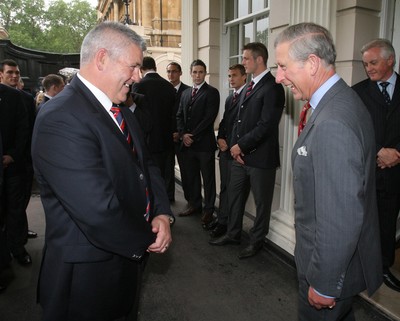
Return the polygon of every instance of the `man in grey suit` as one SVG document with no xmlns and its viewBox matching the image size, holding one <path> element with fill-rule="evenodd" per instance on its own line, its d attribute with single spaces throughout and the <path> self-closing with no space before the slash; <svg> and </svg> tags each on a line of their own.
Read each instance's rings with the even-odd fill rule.
<svg viewBox="0 0 400 321">
<path fill-rule="evenodd" d="M 295 258 L 299 283 L 299 320 L 355 320 L 352 305 L 353 297 L 366 288 L 371 296 L 382 283 L 382 271 L 375 186 L 375 145 L 372 122 L 367 110 L 359 97 L 336 73 L 335 66 L 336 54 L 331 34 L 324 28 L 311 22 L 291 26 L 278 35 L 275 41 L 276 59 L 278 67 L 276 80 L 289 88 L 296 99 L 308 101 L 312 109 L 311 117 L 301 132 L 292 152 L 292 160 L 295 202 L 295 217 L 296 239 Z"/>
</svg>

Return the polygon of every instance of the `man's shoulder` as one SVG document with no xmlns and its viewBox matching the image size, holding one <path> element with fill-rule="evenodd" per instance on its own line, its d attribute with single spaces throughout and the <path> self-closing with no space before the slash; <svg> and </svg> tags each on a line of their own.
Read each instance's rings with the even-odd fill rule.
<svg viewBox="0 0 400 321">
<path fill-rule="evenodd" d="M 353 85 L 352 88 L 357 92 L 359 92 L 366 89 L 367 88 L 372 84 L 372 81 L 368 78 L 367 78 Z"/>
</svg>

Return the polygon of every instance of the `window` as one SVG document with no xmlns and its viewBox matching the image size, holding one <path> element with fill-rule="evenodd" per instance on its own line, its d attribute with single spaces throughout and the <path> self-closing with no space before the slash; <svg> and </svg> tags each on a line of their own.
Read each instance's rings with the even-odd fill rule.
<svg viewBox="0 0 400 321">
<path fill-rule="evenodd" d="M 245 43 L 257 41 L 264 43 L 267 47 L 268 39 L 269 13 L 268 0 L 224 0 L 225 24 L 224 23 L 229 41 L 229 57 L 227 57 L 230 65 L 241 62 L 241 49 Z"/>
</svg>

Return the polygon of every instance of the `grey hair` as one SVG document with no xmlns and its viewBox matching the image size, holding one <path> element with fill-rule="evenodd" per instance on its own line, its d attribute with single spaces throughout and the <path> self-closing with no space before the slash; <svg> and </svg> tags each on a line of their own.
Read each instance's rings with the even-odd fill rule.
<svg viewBox="0 0 400 321">
<path fill-rule="evenodd" d="M 381 50 L 381 54 L 382 58 L 387 59 L 391 56 L 392 56 L 394 61 L 393 65 L 397 64 L 396 63 L 396 59 L 395 50 L 393 46 L 389 40 L 381 38 L 377 38 L 372 40 L 366 44 L 361 48 L 361 54 L 362 54 L 372 48 L 380 48 Z"/>
<path fill-rule="evenodd" d="M 288 53 L 291 58 L 297 61 L 305 62 L 311 53 L 323 60 L 327 66 L 334 66 L 336 59 L 336 52 L 332 36 L 327 29 L 314 23 L 300 23 L 295 25 L 290 26 L 279 34 L 275 40 L 274 45 L 275 49 L 280 44 L 286 42 L 290 42 L 289 52 Z"/>
<path fill-rule="evenodd" d="M 98 50 L 103 48 L 107 50 L 111 57 L 117 57 L 123 54 L 123 53 L 129 45 L 134 44 L 138 46 L 142 51 L 146 51 L 146 44 L 142 37 L 140 36 L 134 31 L 122 23 L 107 21 L 99 24 L 90 31 L 85 37 L 81 46 L 80 61 L 81 66 L 90 62 L 94 57 L 98 51 Z"/>
</svg>

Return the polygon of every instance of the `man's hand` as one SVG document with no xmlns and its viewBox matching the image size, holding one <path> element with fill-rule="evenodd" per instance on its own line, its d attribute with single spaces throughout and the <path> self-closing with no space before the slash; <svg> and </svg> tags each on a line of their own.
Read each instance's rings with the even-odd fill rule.
<svg viewBox="0 0 400 321">
<path fill-rule="evenodd" d="M 217 141 L 218 146 L 221 151 L 223 152 L 227 151 L 228 147 L 227 143 L 225 139 L 219 138 Z"/>
<path fill-rule="evenodd" d="M 173 141 L 176 143 L 180 142 L 179 141 L 179 137 L 180 139 L 179 134 L 178 132 L 174 132 L 173 135 Z"/>
<path fill-rule="evenodd" d="M 194 135 L 187 133 L 182 136 L 182 138 L 183 142 L 186 147 L 190 147 L 193 142 L 192 136 Z"/>
<path fill-rule="evenodd" d="M 242 156 L 244 156 L 244 155 L 241 150 L 238 144 L 236 144 L 230 149 L 231 155 L 235 161 L 236 160 L 239 163 L 243 165 L 244 165 L 244 160 L 243 162 Z"/>
<path fill-rule="evenodd" d="M 153 219 L 151 223 L 152 227 L 152 232 L 158 235 L 157 236 L 155 242 L 149 246 L 148 251 L 156 253 L 162 253 L 166 252 L 172 241 L 170 226 L 169 215 L 158 215 Z"/>
<path fill-rule="evenodd" d="M 3 155 L 2 161 L 3 167 L 3 168 L 7 168 L 9 164 L 13 163 L 14 161 L 14 159 L 9 155 Z"/>
<path fill-rule="evenodd" d="M 381 169 L 388 168 L 398 165 L 400 162 L 400 152 L 393 148 L 381 148 L 378 153 L 377 156 L 377 164 Z"/>
<path fill-rule="evenodd" d="M 320 295 L 310 286 L 309 288 L 308 295 L 308 300 L 311 306 L 312 306 L 318 310 L 325 308 L 327 308 L 331 309 L 335 306 L 336 302 L 334 298 L 327 298 Z"/>
</svg>

